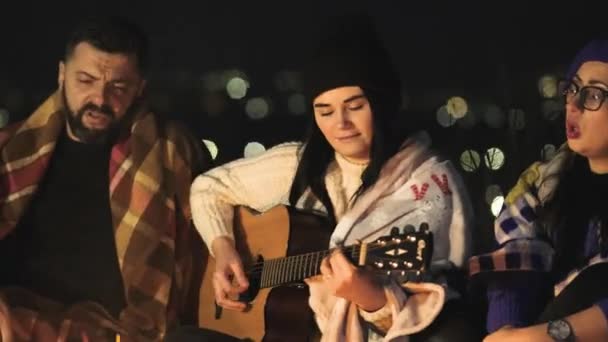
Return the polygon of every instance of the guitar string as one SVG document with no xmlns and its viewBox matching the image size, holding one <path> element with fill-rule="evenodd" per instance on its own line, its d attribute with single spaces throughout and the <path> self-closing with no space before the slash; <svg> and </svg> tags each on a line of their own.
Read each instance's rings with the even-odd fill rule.
<svg viewBox="0 0 608 342">
<path fill-rule="evenodd" d="M 283 258 L 271 259 L 256 263 L 251 265 L 247 273 L 261 270 L 265 264 L 273 261 L 280 260 L 286 260 L 291 261 L 298 257 L 314 255 L 319 255 L 321 254 L 328 255 L 335 250 L 339 249 L 343 250 L 350 249 L 355 249 L 355 247 L 360 247 L 357 245 L 353 246 L 341 247 L 336 247 L 329 250 L 312 252 L 302 254 L 293 256 L 288 256 Z M 374 246 L 368 246 L 367 250 L 372 251 L 383 248 L 387 248 L 387 245 L 374 244 Z M 360 253 L 360 249 L 357 249 L 352 252 Z M 353 254 L 353 257 L 360 255 L 358 254 Z"/>
<path fill-rule="evenodd" d="M 268 265 L 272 262 L 278 260 L 284 260 L 279 262 L 277 266 L 285 267 L 283 266 L 293 266 L 287 268 L 295 268 L 294 265 L 284 265 L 297 262 L 299 258 L 318 255 L 322 255 L 324 256 L 328 255 L 332 252 L 337 249 L 345 250 L 349 249 L 353 249 L 352 254 L 351 254 L 354 259 L 358 258 L 360 254 L 360 248 L 355 248 L 361 246 L 355 245 L 356 246 L 338 247 L 325 251 L 320 251 L 307 253 L 295 256 L 291 256 L 280 259 L 272 259 L 257 263 L 252 265 L 250 269 L 245 273 L 248 275 L 258 275 L 263 272 L 264 265 Z M 386 248 L 387 244 L 383 245 L 377 244 L 372 245 L 374 246 L 368 246 L 368 251 L 373 251 L 382 248 Z M 292 272 L 288 274 L 281 274 L 277 280 L 280 282 L 284 275 L 290 276 L 294 274 Z M 320 264 L 320 260 L 312 264 Z M 302 267 L 297 267 L 299 271 Z M 315 267 L 315 271 L 319 268 Z"/>
<path fill-rule="evenodd" d="M 279 261 L 278 264 L 290 263 L 298 257 L 305 256 L 310 256 L 321 255 L 325 256 L 330 254 L 335 250 L 340 248 L 335 248 L 327 251 L 323 251 L 311 252 L 302 254 L 295 256 L 290 256 L 282 258 L 275 259 L 271 259 L 256 263 L 251 266 L 246 273 L 249 274 L 258 272 L 263 270 L 264 266 L 270 264 L 268 263 Z M 342 251 L 353 247 L 351 246 L 347 247 L 342 247 Z"/>
</svg>

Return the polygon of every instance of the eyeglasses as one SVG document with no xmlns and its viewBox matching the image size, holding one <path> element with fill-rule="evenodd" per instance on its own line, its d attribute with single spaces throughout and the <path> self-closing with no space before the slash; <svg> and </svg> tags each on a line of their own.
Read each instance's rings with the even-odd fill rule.
<svg viewBox="0 0 608 342">
<path fill-rule="evenodd" d="M 562 81 L 560 84 L 560 92 L 567 104 L 573 100 L 577 101 L 574 104 L 579 108 L 583 108 L 590 111 L 596 111 L 602 106 L 608 95 L 608 91 L 599 87 L 593 86 L 587 86 L 579 87 L 574 81 Z"/>
</svg>

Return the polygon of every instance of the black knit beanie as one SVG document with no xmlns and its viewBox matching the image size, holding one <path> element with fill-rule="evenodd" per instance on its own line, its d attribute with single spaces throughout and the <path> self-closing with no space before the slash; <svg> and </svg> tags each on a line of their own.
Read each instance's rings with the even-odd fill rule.
<svg viewBox="0 0 608 342">
<path fill-rule="evenodd" d="M 386 100 L 400 101 L 400 89 L 401 85 L 398 73 L 395 69 L 388 52 L 380 38 L 376 30 L 373 19 L 367 13 L 350 13 L 339 16 L 332 17 L 322 28 L 314 50 L 302 69 L 302 76 L 305 95 L 310 103 L 319 95 L 328 90 L 344 86 L 358 86 L 367 91 L 379 94 Z"/>
</svg>

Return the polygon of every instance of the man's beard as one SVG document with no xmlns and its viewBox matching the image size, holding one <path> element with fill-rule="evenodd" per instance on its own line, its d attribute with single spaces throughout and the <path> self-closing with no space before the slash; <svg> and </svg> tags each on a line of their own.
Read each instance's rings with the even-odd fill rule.
<svg viewBox="0 0 608 342">
<path fill-rule="evenodd" d="M 113 140 L 119 131 L 120 125 L 112 108 L 105 104 L 100 107 L 90 102 L 87 103 L 75 112 L 70 108 L 66 98 L 65 85 L 62 89 L 62 94 L 66 112 L 66 117 L 69 128 L 74 137 L 84 143 L 89 143 L 102 144 Z M 83 117 L 87 111 L 94 111 L 100 114 L 108 116 L 110 120 L 109 126 L 104 129 L 92 129 L 85 126 L 83 122 Z M 120 120 L 124 122 L 126 120 Z"/>
</svg>

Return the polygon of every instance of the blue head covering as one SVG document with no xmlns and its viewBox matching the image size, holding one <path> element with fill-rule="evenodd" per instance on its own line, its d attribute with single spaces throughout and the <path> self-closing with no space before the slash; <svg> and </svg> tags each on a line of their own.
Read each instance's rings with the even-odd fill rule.
<svg viewBox="0 0 608 342">
<path fill-rule="evenodd" d="M 586 62 L 593 61 L 597 61 L 601 62 L 608 63 L 608 40 L 603 40 L 597 39 L 589 42 L 578 52 L 570 66 L 567 72 L 566 76 L 568 80 L 572 79 L 582 64 Z"/>
</svg>

